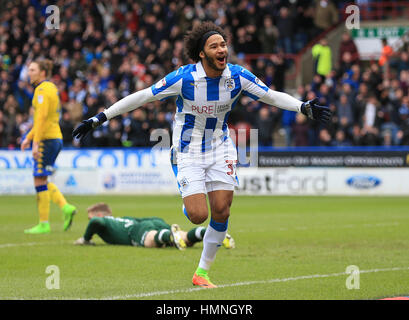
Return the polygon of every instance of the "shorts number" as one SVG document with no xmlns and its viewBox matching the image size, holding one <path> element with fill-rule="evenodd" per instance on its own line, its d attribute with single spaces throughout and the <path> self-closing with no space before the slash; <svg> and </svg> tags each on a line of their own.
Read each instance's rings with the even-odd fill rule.
<svg viewBox="0 0 409 320">
<path fill-rule="evenodd" d="M 227 172 L 228 175 L 232 175 L 235 176 L 236 174 L 236 166 L 237 160 L 226 160 L 227 165 L 230 170 L 230 171 Z"/>
</svg>

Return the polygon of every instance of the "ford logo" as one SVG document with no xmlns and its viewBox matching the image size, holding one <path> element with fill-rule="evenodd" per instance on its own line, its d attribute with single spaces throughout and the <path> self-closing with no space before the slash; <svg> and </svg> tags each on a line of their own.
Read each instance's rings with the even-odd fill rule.
<svg viewBox="0 0 409 320">
<path fill-rule="evenodd" d="M 351 187 L 353 187 L 359 189 L 367 189 L 374 188 L 381 184 L 381 180 L 378 178 L 373 176 L 365 175 L 356 175 L 358 176 L 353 176 L 347 179 L 346 183 Z"/>
</svg>

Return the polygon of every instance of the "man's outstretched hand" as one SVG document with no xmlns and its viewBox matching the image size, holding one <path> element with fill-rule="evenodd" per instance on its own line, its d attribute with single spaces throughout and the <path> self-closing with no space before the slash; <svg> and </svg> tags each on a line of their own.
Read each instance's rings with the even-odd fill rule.
<svg viewBox="0 0 409 320">
<path fill-rule="evenodd" d="M 83 120 L 72 133 L 73 138 L 80 139 L 84 137 L 87 133 L 101 124 L 107 120 L 106 115 L 102 112 L 96 115 L 96 116 L 86 120 Z"/>
<path fill-rule="evenodd" d="M 309 117 L 311 119 L 318 121 L 323 124 L 325 124 L 329 122 L 331 118 L 331 113 L 329 108 L 325 106 L 322 106 L 318 105 L 318 98 L 315 98 L 315 99 L 304 102 L 301 106 L 301 112 L 305 115 Z"/>
</svg>

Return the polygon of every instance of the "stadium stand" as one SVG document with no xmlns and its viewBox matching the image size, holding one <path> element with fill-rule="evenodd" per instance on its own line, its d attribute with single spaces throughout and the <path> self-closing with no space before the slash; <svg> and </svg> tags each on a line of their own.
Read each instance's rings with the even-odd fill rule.
<svg viewBox="0 0 409 320">
<path fill-rule="evenodd" d="M 226 29 L 230 37 L 230 62 L 243 64 L 269 86 L 278 90 L 286 91 L 286 73 L 291 67 L 291 57 L 311 48 L 325 31 L 344 19 L 342 11 L 347 1 L 288 1 L 248 0 L 154 1 L 136 2 L 132 0 L 60 0 L 55 3 L 60 9 L 60 25 L 58 30 L 47 29 L 45 23 L 47 1 L 37 0 L 5 1 L 0 3 L 0 148 L 18 149 L 22 137 L 32 124 L 31 99 L 34 90 L 27 81 L 27 65 L 34 59 L 41 56 L 49 58 L 54 62 L 53 82 L 58 86 L 62 105 L 61 125 L 65 147 L 143 147 L 153 145 L 149 138 L 151 131 L 156 128 L 165 128 L 170 132 L 175 105 L 171 100 L 149 104 L 102 126 L 82 141 L 72 141 L 71 131 L 82 119 L 86 119 L 130 93 L 151 85 L 176 68 L 188 63 L 183 54 L 183 34 L 193 25 L 205 20 L 211 20 Z M 346 33 L 340 40 L 339 59 L 328 74 L 317 74 L 310 83 L 301 84 L 293 95 L 302 100 L 318 97 L 322 103 L 330 106 L 334 116 L 330 127 L 323 128 L 299 116 L 273 108 L 269 108 L 244 96 L 231 114 L 229 126 L 233 129 L 259 127 L 259 143 L 263 146 L 277 146 L 274 137 L 278 131 L 285 135 L 285 146 L 346 146 L 409 145 L 409 49 L 406 43 L 399 52 L 393 52 L 382 67 L 377 60 L 364 64 L 360 61 L 354 41 Z M 381 7 L 378 2 L 376 7 L 363 7 L 362 14 L 369 19 L 381 19 L 390 14 L 399 15 L 399 7 Z M 246 59 L 249 55 L 258 56 L 250 62 Z"/>
</svg>

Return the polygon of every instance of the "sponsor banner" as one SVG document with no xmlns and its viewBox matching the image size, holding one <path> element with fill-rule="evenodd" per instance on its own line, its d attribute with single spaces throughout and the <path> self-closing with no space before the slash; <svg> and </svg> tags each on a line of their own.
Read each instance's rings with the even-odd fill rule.
<svg viewBox="0 0 409 320">
<path fill-rule="evenodd" d="M 60 190 L 64 194 L 71 194 L 78 195 L 87 194 L 87 195 L 100 193 L 99 184 L 100 186 L 99 169 L 77 169 L 79 168 L 71 170 L 63 169 L 57 170 L 55 174 L 50 177 L 50 181 L 56 184 Z"/>
<path fill-rule="evenodd" d="M 259 167 L 363 167 L 409 167 L 409 148 L 393 150 L 383 149 L 377 149 L 370 151 L 366 151 L 362 149 L 352 149 L 343 151 L 339 149 L 328 148 L 324 151 L 311 151 L 311 148 L 304 152 L 299 148 L 292 151 L 262 151 L 258 153 L 258 161 Z M 56 167 L 61 168 L 74 169 L 79 168 L 128 169 L 166 167 L 171 170 L 168 149 L 156 150 L 129 148 L 131 149 L 100 149 L 96 150 L 84 149 L 72 149 L 61 151 L 56 162 Z M 18 151 L 0 150 L 0 172 L 4 169 L 33 169 L 33 164 L 31 151 L 22 152 Z"/>
<path fill-rule="evenodd" d="M 60 189 L 65 194 L 102 194 L 106 193 L 113 194 L 179 194 L 176 179 L 173 174 L 169 157 L 169 150 L 129 149 L 103 149 L 99 150 L 81 149 L 61 150 L 56 162 L 56 173 L 50 178 Z M 35 194 L 32 175 L 33 161 L 31 152 L 0 150 L 0 194 Z"/>
<path fill-rule="evenodd" d="M 236 194 L 253 195 L 409 195 L 409 169 L 387 168 L 280 168 L 237 168 L 240 185 L 236 190 Z"/>
<path fill-rule="evenodd" d="M 311 152 L 307 150 L 303 152 L 261 152 L 259 156 L 260 166 L 276 166 L 272 168 L 264 168 L 244 167 L 238 168 L 238 176 L 240 183 L 237 194 L 273 195 L 409 195 L 409 152 L 400 150 L 376 154 L 360 151 L 362 154 L 347 152 Z M 56 174 L 49 180 L 55 182 L 64 194 L 179 194 L 169 159 L 169 150 L 125 149 L 105 149 L 97 150 L 81 149 L 75 150 L 62 150 L 58 158 Z M 30 152 L 0 150 L 0 194 L 35 194 L 32 172 L 33 163 Z M 367 167 L 360 167 L 364 163 Z M 382 164 L 383 168 L 376 167 Z"/>
<path fill-rule="evenodd" d="M 83 168 L 81 169 L 90 168 L 119 168 L 154 168 L 160 166 L 168 166 L 171 171 L 169 149 L 155 149 L 157 150 L 129 148 L 131 149 L 70 149 L 61 151 L 57 158 L 56 165 L 57 168 L 67 168 L 72 169 Z M 33 162 L 31 150 L 23 152 L 17 150 L 13 151 L 7 150 L 0 150 L 0 170 L 7 169 L 33 169 Z"/>
<path fill-rule="evenodd" d="M 88 169 L 86 170 L 82 169 L 68 170 L 60 169 L 53 175 L 49 177 L 49 181 L 55 183 L 63 194 L 96 194 L 100 192 L 98 185 L 98 172 L 94 169 Z M 32 170 L 26 169 L 11 169 L 9 170 L 0 170 L 0 195 L 11 194 L 22 195 L 31 194 L 35 194 L 34 182 L 33 181 Z"/>
<path fill-rule="evenodd" d="M 177 182 L 170 167 L 169 168 L 161 166 L 153 169 L 138 169 L 126 170 L 122 169 L 114 170 L 99 170 L 100 192 L 112 194 L 114 193 L 127 194 L 137 193 L 138 194 L 178 194 Z"/>
<path fill-rule="evenodd" d="M 33 178 L 31 170 L 4 170 L 0 169 L 0 195 L 11 194 L 34 194 L 35 192 Z"/>
<path fill-rule="evenodd" d="M 260 167 L 345 167 L 409 167 L 409 151 L 375 151 L 371 152 L 359 151 L 330 151 L 326 152 L 322 151 L 308 151 L 304 152 L 300 151 L 286 152 L 288 151 L 279 152 L 275 152 L 260 152 L 258 159 Z"/>
<path fill-rule="evenodd" d="M 381 39 L 386 38 L 388 43 L 395 51 L 399 49 L 402 45 L 402 37 L 409 31 L 409 26 L 397 25 L 395 26 L 376 26 L 366 27 L 362 26 L 358 29 L 351 30 L 351 34 L 356 45 L 361 59 L 364 60 L 378 59 L 381 55 L 382 51 L 382 44 Z"/>
<path fill-rule="evenodd" d="M 159 194 L 179 194 L 177 187 L 177 183 L 172 171 L 165 168 L 158 167 L 158 168 L 149 170 L 139 169 L 128 170 L 120 169 L 105 170 L 99 169 L 58 169 L 55 174 L 49 178 L 49 181 L 55 183 L 63 194 L 81 195 L 86 194 Z M 32 171 L 27 169 L 0 170 L 0 195 L 11 194 L 23 195 L 26 194 L 35 194 Z"/>
</svg>

